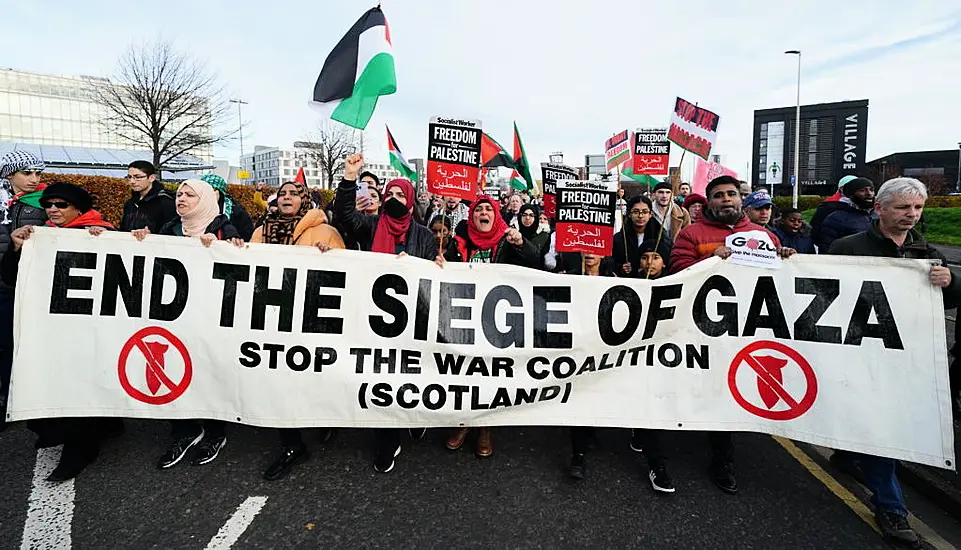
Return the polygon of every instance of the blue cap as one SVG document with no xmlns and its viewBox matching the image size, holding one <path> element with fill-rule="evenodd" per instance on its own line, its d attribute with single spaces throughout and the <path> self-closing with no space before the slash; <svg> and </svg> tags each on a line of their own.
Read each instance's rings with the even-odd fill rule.
<svg viewBox="0 0 961 550">
<path fill-rule="evenodd" d="M 765 191 L 754 191 L 743 200 L 742 206 L 746 208 L 749 207 L 757 208 L 773 204 L 769 193 Z"/>
</svg>

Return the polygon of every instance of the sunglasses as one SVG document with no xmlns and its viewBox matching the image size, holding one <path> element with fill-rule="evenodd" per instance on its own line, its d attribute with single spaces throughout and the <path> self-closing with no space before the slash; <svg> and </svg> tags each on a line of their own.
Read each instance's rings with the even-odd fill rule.
<svg viewBox="0 0 961 550">
<path fill-rule="evenodd" d="M 40 205 L 45 209 L 49 209 L 55 207 L 62 210 L 68 208 L 73 205 L 65 201 L 48 201 L 50 202 L 45 202 Z"/>
</svg>

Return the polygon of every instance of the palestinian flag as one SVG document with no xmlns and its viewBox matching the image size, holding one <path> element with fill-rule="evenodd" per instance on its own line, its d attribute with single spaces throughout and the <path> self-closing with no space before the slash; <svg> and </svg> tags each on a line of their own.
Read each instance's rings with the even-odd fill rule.
<svg viewBox="0 0 961 550">
<path fill-rule="evenodd" d="M 300 167 L 293 181 L 302 184 L 306 188 L 307 186 L 304 168 Z"/>
<path fill-rule="evenodd" d="M 519 191 L 529 191 L 533 187 L 528 187 L 527 183 L 522 177 L 516 168 L 512 170 L 509 182 L 511 187 Z"/>
<path fill-rule="evenodd" d="M 481 154 L 481 165 L 488 168 L 501 167 L 513 168 L 514 164 L 507 152 L 500 144 L 485 132 L 482 133 Z"/>
<path fill-rule="evenodd" d="M 416 171 L 406 160 L 401 152 L 388 127 L 387 128 L 387 138 L 389 151 L 390 165 L 400 172 L 402 176 L 415 183 L 418 181 L 418 176 Z"/>
<path fill-rule="evenodd" d="M 389 29 L 385 16 L 378 6 L 364 13 L 328 55 L 314 88 L 312 100 L 310 104 L 334 120 L 358 129 L 365 129 L 376 107 L 379 96 L 396 93 L 396 81 Z"/>
<path fill-rule="evenodd" d="M 652 189 L 656 185 L 662 181 L 650 175 L 640 175 L 634 174 L 632 163 L 625 163 L 624 168 L 621 173 L 622 179 L 626 178 L 633 181 L 649 186 Z"/>
<path fill-rule="evenodd" d="M 514 126 L 513 163 L 518 173 L 523 177 L 526 184 L 526 189 L 531 191 L 534 187 L 534 180 L 531 174 L 529 163 L 515 121 Z"/>
</svg>

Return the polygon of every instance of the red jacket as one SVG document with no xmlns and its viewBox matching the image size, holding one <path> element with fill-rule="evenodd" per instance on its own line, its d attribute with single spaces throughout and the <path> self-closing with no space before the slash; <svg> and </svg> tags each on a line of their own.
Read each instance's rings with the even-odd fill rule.
<svg viewBox="0 0 961 550">
<path fill-rule="evenodd" d="M 671 273 L 676 273 L 710 257 L 718 247 L 724 246 L 726 237 L 735 233 L 757 230 L 764 231 L 768 234 L 776 247 L 781 247 L 778 237 L 765 228 L 751 222 L 747 216 L 743 216 L 732 228 L 725 224 L 703 217 L 695 223 L 683 229 L 678 236 L 671 252 L 669 264 Z"/>
</svg>

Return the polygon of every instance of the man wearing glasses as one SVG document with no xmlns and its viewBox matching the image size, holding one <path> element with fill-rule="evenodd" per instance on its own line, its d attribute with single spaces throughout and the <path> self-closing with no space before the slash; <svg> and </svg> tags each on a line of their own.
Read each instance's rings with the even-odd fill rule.
<svg viewBox="0 0 961 550">
<path fill-rule="evenodd" d="M 45 213 L 39 202 L 45 185 L 40 182 L 40 175 L 45 168 L 43 160 L 28 152 L 17 150 L 6 154 L 0 160 L 0 232 L 0 257 L 6 252 L 10 245 L 10 234 L 21 227 L 29 225 L 43 225 L 47 220 Z M 5 426 L 7 394 L 10 378 L 13 356 L 13 319 L 14 289 L 10 286 L 0 282 L 0 430 Z"/>
<path fill-rule="evenodd" d="M 139 160 L 129 164 L 126 178 L 131 190 L 131 198 L 125 202 L 120 227 L 121 231 L 130 231 L 147 228 L 153 234 L 159 233 L 161 228 L 176 216 L 175 200 L 163 187 L 162 183 L 157 180 L 155 167 L 149 161 Z"/>
</svg>

